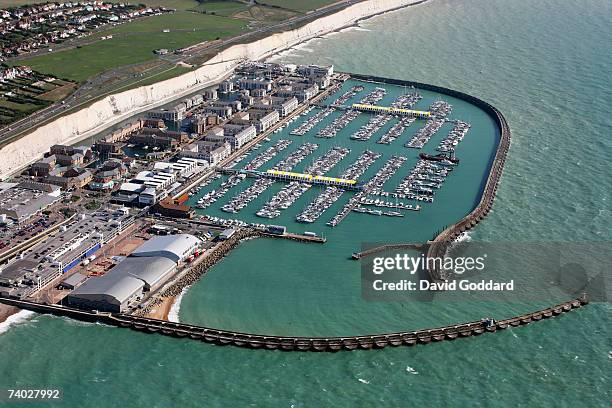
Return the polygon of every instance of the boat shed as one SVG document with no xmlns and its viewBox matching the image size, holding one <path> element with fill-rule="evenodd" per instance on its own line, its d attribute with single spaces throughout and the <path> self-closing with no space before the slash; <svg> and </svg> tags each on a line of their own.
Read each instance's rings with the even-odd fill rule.
<svg viewBox="0 0 612 408">
<path fill-rule="evenodd" d="M 177 263 L 182 261 L 192 254 L 199 246 L 201 242 L 197 237 L 189 234 L 176 234 L 178 235 L 156 236 L 147 241 L 135 250 L 131 255 L 133 257 L 165 257 Z"/>
<path fill-rule="evenodd" d="M 131 276 L 109 273 L 103 276 L 89 279 L 65 298 L 63 299 L 62 304 L 83 309 L 95 310 L 109 312 L 124 312 L 128 307 L 132 301 L 137 300 L 141 298 L 145 284 L 142 280 Z"/>
<path fill-rule="evenodd" d="M 144 291 L 156 290 L 160 286 L 174 273 L 177 267 L 177 263 L 165 257 L 159 256 L 151 257 L 128 257 L 109 271 L 109 274 L 124 276 L 131 276 L 142 280 L 144 284 Z"/>
</svg>

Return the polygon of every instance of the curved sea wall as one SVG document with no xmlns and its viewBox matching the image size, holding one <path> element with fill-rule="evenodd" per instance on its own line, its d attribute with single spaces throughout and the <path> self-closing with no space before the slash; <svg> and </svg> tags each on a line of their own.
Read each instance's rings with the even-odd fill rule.
<svg viewBox="0 0 612 408">
<path fill-rule="evenodd" d="M 40 157 L 54 144 L 66 144 L 75 143 L 107 128 L 138 113 L 176 99 L 221 80 L 244 59 L 257 60 L 262 59 L 315 37 L 352 25 L 359 21 L 372 16 L 422 2 L 413 0 L 370 0 L 352 5 L 336 13 L 323 17 L 296 29 L 276 34 L 250 43 L 234 45 L 216 55 L 205 66 L 183 75 L 148 86 L 144 86 L 108 96 L 77 112 L 58 118 L 0 149 L 0 179 L 4 179 Z"/>
<path fill-rule="evenodd" d="M 181 323 L 122 314 L 90 312 L 56 305 L 49 305 L 0 297 L 0 302 L 27 310 L 67 317 L 90 322 L 99 322 L 115 326 L 128 328 L 147 333 L 155 333 L 172 337 L 185 338 L 223 346 L 230 345 L 255 349 L 294 351 L 334 352 L 343 350 L 378 349 L 387 347 L 410 346 L 470 337 L 528 324 L 560 315 L 581 307 L 589 302 L 584 296 L 551 307 L 499 321 L 484 320 L 446 326 L 432 329 L 371 335 L 334 337 L 303 337 L 263 335 L 228 331 Z"/>
<path fill-rule="evenodd" d="M 497 125 L 500 132 L 500 139 L 482 195 L 477 206 L 461 220 L 445 229 L 431 241 L 427 256 L 432 258 L 443 257 L 451 244 L 457 239 L 460 234 L 473 228 L 491 211 L 510 145 L 510 131 L 507 121 L 500 111 L 488 103 L 478 98 L 462 92 L 429 84 L 377 77 L 372 75 L 350 74 L 354 78 L 363 80 L 410 86 L 433 91 L 461 99 L 479 107 L 489 115 Z M 431 281 L 443 281 L 447 278 L 438 268 L 429 270 Z"/>
</svg>

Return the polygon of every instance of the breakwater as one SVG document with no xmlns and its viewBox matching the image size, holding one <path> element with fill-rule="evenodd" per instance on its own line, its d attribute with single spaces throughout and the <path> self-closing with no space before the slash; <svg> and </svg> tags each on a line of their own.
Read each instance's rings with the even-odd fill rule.
<svg viewBox="0 0 612 408">
<path fill-rule="evenodd" d="M 386 83 L 403 86 L 413 86 L 417 88 L 434 91 L 464 100 L 482 109 L 494 120 L 500 131 L 500 139 L 483 192 L 477 205 L 469 214 L 459 221 L 445 229 L 429 242 L 427 257 L 432 258 L 443 257 L 448 249 L 460 234 L 474 228 L 491 211 L 510 145 L 510 129 L 506 120 L 500 111 L 488 103 L 474 96 L 458 91 L 438 86 L 411 81 L 407 81 L 360 74 L 351 74 L 352 78 L 368 81 Z M 434 282 L 445 281 L 448 277 L 439 268 L 435 267 L 428 270 L 430 278 Z"/>
<path fill-rule="evenodd" d="M 148 333 L 154 333 L 181 338 L 186 338 L 218 345 L 230 345 L 255 349 L 291 351 L 305 351 L 332 352 L 344 350 L 371 349 L 378 349 L 387 347 L 408 346 L 471 337 L 528 324 L 560 315 L 583 306 L 588 303 L 586 295 L 551 307 L 509 318 L 496 321 L 491 319 L 487 319 L 435 328 L 411 331 L 372 335 L 337 337 L 312 337 L 270 336 L 228 331 L 187 324 L 123 314 L 101 313 L 86 311 L 55 305 L 47 305 L 7 298 L 0 298 L 0 302 L 36 312 L 68 317 L 89 322 L 98 322 Z"/>
</svg>

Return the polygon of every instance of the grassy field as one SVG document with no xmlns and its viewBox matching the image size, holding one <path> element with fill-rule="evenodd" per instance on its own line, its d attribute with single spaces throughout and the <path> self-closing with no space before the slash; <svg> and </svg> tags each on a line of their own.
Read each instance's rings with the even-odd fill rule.
<svg viewBox="0 0 612 408">
<path fill-rule="evenodd" d="M 289 19 L 299 14 L 300 13 L 291 10 L 271 7 L 268 7 L 256 5 L 242 11 L 238 12 L 233 15 L 234 18 L 239 18 L 251 21 L 256 21 L 263 25 L 267 25 L 271 23 L 275 23 Z"/>
<path fill-rule="evenodd" d="M 198 4 L 198 5 L 189 9 L 191 10 L 199 12 L 224 16 L 231 16 L 238 12 L 245 11 L 250 7 L 246 4 L 238 1 L 225 0 L 227 1 L 205 1 Z"/>
<path fill-rule="evenodd" d="M 0 84 L 0 126 L 7 125 L 51 104 L 51 103 L 62 99 L 73 92 L 76 84 L 56 79 L 54 80 L 45 80 L 46 75 L 34 73 L 29 76 L 21 76 L 4 82 Z"/>
<path fill-rule="evenodd" d="M 208 40 L 235 35 L 241 32 L 246 25 L 244 21 L 224 17 L 185 12 L 150 17 L 132 22 L 101 32 L 98 36 L 113 34 L 112 39 L 86 45 L 79 49 L 71 49 L 19 61 L 19 65 L 27 65 L 38 71 L 53 74 L 59 77 L 81 82 L 92 76 L 109 69 L 148 61 L 158 57 L 152 51 L 159 48 L 166 48 L 172 50 Z M 163 29 L 170 29 L 169 33 L 164 33 Z"/>
<path fill-rule="evenodd" d="M 282 7 L 288 9 L 303 12 L 311 11 L 330 4 L 337 2 L 339 0 L 261 0 L 258 4 L 266 5 Z"/>
</svg>

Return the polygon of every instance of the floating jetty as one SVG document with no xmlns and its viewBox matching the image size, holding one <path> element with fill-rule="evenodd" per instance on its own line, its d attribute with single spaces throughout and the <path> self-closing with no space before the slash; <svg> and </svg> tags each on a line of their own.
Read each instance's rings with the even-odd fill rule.
<svg viewBox="0 0 612 408">
<path fill-rule="evenodd" d="M 354 252 L 351 257 L 356 260 L 373 255 L 377 253 L 393 250 L 403 250 L 405 249 L 420 250 L 424 248 L 426 244 L 404 243 L 398 244 L 387 244 L 378 246 L 364 250 L 359 252 Z"/>
<path fill-rule="evenodd" d="M 97 322 L 119 327 L 128 328 L 148 334 L 159 334 L 172 337 L 194 340 L 224 346 L 228 345 L 256 349 L 290 351 L 306 351 L 329 352 L 376 349 L 390 347 L 422 345 L 446 340 L 448 341 L 491 333 L 511 327 L 517 327 L 561 315 L 575 309 L 580 308 L 588 303 L 586 295 L 560 304 L 533 312 L 501 320 L 486 318 L 476 321 L 422 330 L 355 336 L 309 337 L 264 335 L 230 331 L 118 313 L 100 313 L 93 311 L 85 311 L 57 305 L 48 305 L 32 302 L 0 297 L 0 302 L 23 309 L 36 312 L 68 317 L 89 322 Z"/>
<path fill-rule="evenodd" d="M 409 116 L 420 118 L 431 118 L 431 113 L 427 111 L 420 111 L 400 108 L 379 106 L 360 103 L 361 104 L 352 104 L 351 109 L 358 111 L 366 112 L 381 113 L 390 115 Z"/>
</svg>

